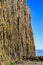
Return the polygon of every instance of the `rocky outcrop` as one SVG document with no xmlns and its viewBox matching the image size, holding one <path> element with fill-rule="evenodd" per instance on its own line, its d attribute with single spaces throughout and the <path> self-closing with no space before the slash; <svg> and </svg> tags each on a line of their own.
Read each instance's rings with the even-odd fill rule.
<svg viewBox="0 0 43 65">
<path fill-rule="evenodd" d="M 31 19 L 30 16 L 30 10 L 26 5 L 26 4 L 25 0 L 4 0 L 0 1 L 0 16 L 1 14 L 0 19 L 0 49 L 2 50 L 3 49 L 4 50 L 6 55 L 12 59 L 17 60 L 19 60 L 27 57 L 34 56 L 35 56 L 35 48 L 33 35 L 32 30 L 30 19 Z"/>
</svg>

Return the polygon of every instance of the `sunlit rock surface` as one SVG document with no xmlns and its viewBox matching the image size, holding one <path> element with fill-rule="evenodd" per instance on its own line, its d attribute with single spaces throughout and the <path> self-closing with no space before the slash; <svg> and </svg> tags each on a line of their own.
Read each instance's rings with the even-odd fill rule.
<svg viewBox="0 0 43 65">
<path fill-rule="evenodd" d="M 32 56 L 35 56 L 35 48 L 33 35 L 32 31 L 31 22 L 30 10 L 27 6 L 25 0 L 0 0 L 0 61 L 4 62 L 2 61 L 6 60 L 6 58 L 9 59 L 9 58 L 14 60 L 18 60 L 17 61 L 22 59 L 25 58 Z M 3 60 L 4 57 L 5 59 Z"/>
</svg>

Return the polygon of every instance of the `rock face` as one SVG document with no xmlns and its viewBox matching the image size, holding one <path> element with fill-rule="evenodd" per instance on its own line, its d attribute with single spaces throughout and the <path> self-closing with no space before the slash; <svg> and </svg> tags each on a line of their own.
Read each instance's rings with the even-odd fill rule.
<svg viewBox="0 0 43 65">
<path fill-rule="evenodd" d="M 3 50 L 4 51 L 6 55 L 12 59 L 16 60 L 21 59 L 25 57 L 25 58 L 31 56 L 35 56 L 35 48 L 33 36 L 31 24 L 30 20 L 31 20 L 30 14 L 30 10 L 26 5 L 26 4 L 25 0 L 1 0 L 0 3 L 0 16 L 1 14 L 0 19 L 0 50 L 2 50 L 0 54 L 0 57 Z"/>
</svg>

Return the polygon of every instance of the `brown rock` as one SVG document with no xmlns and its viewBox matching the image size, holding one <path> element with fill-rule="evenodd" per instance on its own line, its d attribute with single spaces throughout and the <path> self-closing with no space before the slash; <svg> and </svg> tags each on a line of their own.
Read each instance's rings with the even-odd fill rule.
<svg viewBox="0 0 43 65">
<path fill-rule="evenodd" d="M 9 57 L 12 59 L 17 60 L 19 60 L 23 58 L 24 56 L 25 58 L 31 56 L 35 56 L 35 48 L 33 35 L 32 30 L 31 24 L 30 19 L 31 21 L 30 14 L 30 10 L 27 6 L 25 0 L 5 0 L 7 1 L 3 0 L 1 2 L 0 0 L 1 5 L 0 3 L 0 10 L 1 14 L 0 19 L 1 17 L 0 22 L 0 45 L 1 43 L 0 49 L 2 45 L 2 47 L 3 49 L 8 56 Z"/>
</svg>

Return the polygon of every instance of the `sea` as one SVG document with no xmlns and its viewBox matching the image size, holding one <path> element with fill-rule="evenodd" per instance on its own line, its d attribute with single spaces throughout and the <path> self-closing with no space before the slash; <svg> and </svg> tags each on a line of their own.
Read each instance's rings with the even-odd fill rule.
<svg viewBox="0 0 43 65">
<path fill-rule="evenodd" d="M 43 56 L 43 50 L 36 50 L 36 56 Z"/>
</svg>

